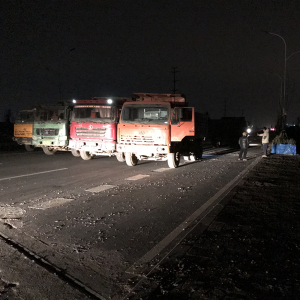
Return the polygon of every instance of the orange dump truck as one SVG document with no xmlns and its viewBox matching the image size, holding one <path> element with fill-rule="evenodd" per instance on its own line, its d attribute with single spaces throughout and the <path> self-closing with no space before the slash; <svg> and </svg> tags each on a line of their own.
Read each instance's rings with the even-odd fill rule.
<svg viewBox="0 0 300 300">
<path fill-rule="evenodd" d="M 32 142 L 33 126 L 36 112 L 36 108 L 31 110 L 23 110 L 19 112 L 15 121 L 14 128 L 14 135 L 13 140 L 17 142 L 18 144 L 23 145 L 24 145 L 27 151 L 33 151 L 34 149 L 34 145 L 33 147 Z"/>
<path fill-rule="evenodd" d="M 195 113 L 193 107 L 189 107 L 184 96 L 180 94 L 135 93 L 132 101 L 126 101 L 123 105 L 120 120 L 117 129 L 117 149 L 119 156 L 122 155 L 128 166 L 133 166 L 137 164 L 139 160 L 144 160 L 167 161 L 170 168 L 175 168 L 179 165 L 181 155 L 190 160 L 196 160 L 202 158 L 202 144 L 203 136 L 201 128 L 194 125 L 200 123 L 195 121 Z"/>
</svg>

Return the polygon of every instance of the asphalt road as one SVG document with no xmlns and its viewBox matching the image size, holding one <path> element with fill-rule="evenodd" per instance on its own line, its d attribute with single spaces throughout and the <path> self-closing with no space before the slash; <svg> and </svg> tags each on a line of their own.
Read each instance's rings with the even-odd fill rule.
<svg viewBox="0 0 300 300">
<path fill-rule="evenodd" d="M 145 267 L 159 262 L 160 257 L 175 245 L 190 225 L 211 205 L 232 187 L 246 168 L 262 153 L 259 148 L 250 148 L 247 162 L 237 161 L 237 152 L 217 155 L 213 152 L 207 152 L 199 162 L 182 162 L 177 169 L 169 169 L 166 162 L 143 161 L 133 168 L 119 162 L 113 157 L 98 157 L 89 161 L 74 157 L 69 152 L 59 152 L 52 156 L 45 155 L 42 151 L 10 153 L 0 153 L 0 228 L 1 240 L 6 246 L 2 248 L 1 262 L 10 252 L 4 248 L 10 247 L 24 259 L 24 263 L 19 258 L 18 263 L 26 269 L 26 258 L 35 263 L 36 285 L 28 284 L 32 280 L 29 272 L 17 285 L 12 284 L 11 289 L 23 299 L 32 299 L 32 294 L 43 295 L 40 299 L 53 299 L 53 287 L 45 290 L 44 284 L 50 280 L 51 276 L 60 281 L 60 285 L 56 284 L 55 293 L 60 295 L 60 299 L 78 299 L 70 292 L 80 295 L 97 299 L 125 299 L 128 292 L 128 281 L 137 276 L 143 276 Z M 2 263 L 0 277 L 3 282 L 14 282 L 14 276 L 11 267 L 15 260 L 11 258 L 11 263 Z"/>
</svg>

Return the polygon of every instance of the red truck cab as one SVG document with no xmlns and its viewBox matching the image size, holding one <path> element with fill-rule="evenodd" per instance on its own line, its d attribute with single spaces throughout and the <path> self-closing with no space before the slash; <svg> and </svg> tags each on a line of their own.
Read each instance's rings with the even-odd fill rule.
<svg viewBox="0 0 300 300">
<path fill-rule="evenodd" d="M 95 156 L 100 155 L 112 156 L 117 154 L 116 150 L 117 134 L 117 126 L 119 119 L 120 113 L 123 103 L 132 98 L 112 97 L 111 98 L 105 97 L 95 97 L 90 100 L 74 100 L 74 106 L 71 117 L 70 128 L 70 136 L 69 147 L 74 156 L 81 156 L 81 159 L 88 160 Z"/>
</svg>

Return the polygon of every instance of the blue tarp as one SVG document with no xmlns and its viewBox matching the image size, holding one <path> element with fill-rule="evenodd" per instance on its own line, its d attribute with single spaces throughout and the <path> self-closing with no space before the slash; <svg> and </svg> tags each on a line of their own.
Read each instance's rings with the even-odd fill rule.
<svg viewBox="0 0 300 300">
<path fill-rule="evenodd" d="M 271 152 L 271 153 L 276 154 L 291 154 L 296 155 L 296 145 L 288 144 L 278 144 L 276 145 L 272 145 Z"/>
</svg>

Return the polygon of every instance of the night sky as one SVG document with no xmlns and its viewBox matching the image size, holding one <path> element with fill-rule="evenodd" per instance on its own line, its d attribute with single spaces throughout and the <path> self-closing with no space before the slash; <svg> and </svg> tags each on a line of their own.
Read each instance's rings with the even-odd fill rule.
<svg viewBox="0 0 300 300">
<path fill-rule="evenodd" d="M 63 0 L 57 1 L 1 0 L 0 5 L 1 28 L 0 45 L 1 53 L 0 120 L 4 120 L 4 113 L 11 108 L 13 113 L 39 103 L 55 103 L 60 100 L 87 99 L 96 96 L 131 96 L 133 92 L 173 93 L 173 71 L 176 70 L 176 92 L 185 94 L 190 105 L 200 112 L 208 112 L 211 118 L 232 117 L 245 116 L 248 121 L 258 126 L 274 126 L 276 118 L 284 67 L 284 42 L 278 37 L 262 31 L 268 31 L 281 35 L 285 39 L 287 46 L 287 56 L 300 50 L 300 1 L 284 0 L 286 1 L 244 0 L 237 1 L 191 0 Z M 287 61 L 288 122 L 295 122 L 300 115 L 300 53 L 292 56 Z"/>
</svg>

